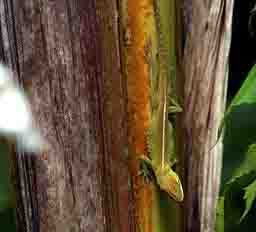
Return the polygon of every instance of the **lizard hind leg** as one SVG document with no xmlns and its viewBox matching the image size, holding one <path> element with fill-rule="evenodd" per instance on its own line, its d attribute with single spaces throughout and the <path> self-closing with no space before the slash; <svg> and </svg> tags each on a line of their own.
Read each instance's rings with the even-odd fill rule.
<svg viewBox="0 0 256 232">
<path fill-rule="evenodd" d="M 139 157 L 140 163 L 140 170 L 139 175 L 143 176 L 145 179 L 146 183 L 148 183 L 154 181 L 155 181 L 155 176 L 152 164 L 152 161 L 146 156 L 142 155 Z"/>
</svg>

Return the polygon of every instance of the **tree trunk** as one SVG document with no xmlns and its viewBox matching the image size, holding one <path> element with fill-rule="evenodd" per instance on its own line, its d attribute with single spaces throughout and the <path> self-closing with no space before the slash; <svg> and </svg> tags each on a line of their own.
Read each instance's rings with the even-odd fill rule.
<svg viewBox="0 0 256 232">
<path fill-rule="evenodd" d="M 103 1 L 89 0 L 66 0 L 46 1 L 34 0 L 12 1 L 0 0 L 1 34 L 2 58 L 13 69 L 21 83 L 30 95 L 31 102 L 37 121 L 50 145 L 50 152 L 36 156 L 25 157 L 19 150 L 14 162 L 17 197 L 17 221 L 18 231 L 48 231 L 99 231 L 134 231 L 132 212 L 133 208 L 132 196 L 128 188 L 128 173 L 126 161 L 127 142 L 126 127 L 126 98 L 125 83 L 121 76 L 118 37 L 117 6 L 114 0 Z"/>
<path fill-rule="evenodd" d="M 233 7 L 233 0 L 214 0 L 210 1 L 194 0 L 184 0 L 183 7 L 185 27 L 185 45 L 182 60 L 182 65 L 184 72 L 184 109 L 183 120 L 184 134 L 183 136 L 185 189 L 184 220 L 184 231 L 195 232 L 203 231 L 206 232 L 214 231 L 215 221 L 215 210 L 219 189 L 220 175 L 220 171 L 222 160 L 222 148 L 220 143 L 215 146 L 217 139 L 217 134 L 225 105 L 228 58 L 231 36 L 231 26 Z"/>
<path fill-rule="evenodd" d="M 152 188 L 158 188 L 152 184 L 142 188 L 143 179 L 136 176 L 139 172 L 139 164 L 136 157 L 146 150 L 146 131 L 149 121 L 149 102 L 150 94 L 148 83 L 150 75 L 147 53 L 150 48 L 149 40 L 154 32 L 153 20 L 154 16 L 153 1 L 115 0 L 57 0 L 53 1 L 29 0 L 18 1 L 0 0 L 1 33 L 0 52 L 3 61 L 11 67 L 19 80 L 29 94 L 37 121 L 50 145 L 49 152 L 35 156 L 24 156 L 20 150 L 13 160 L 13 165 L 17 204 L 16 208 L 18 231 L 30 232 L 77 231 L 96 231 L 127 232 L 140 231 L 135 225 L 135 218 L 146 232 L 152 230 Z M 184 15 L 184 48 L 178 50 L 178 86 L 184 103 L 182 117 L 178 119 L 178 139 L 183 159 L 178 164 L 181 168 L 185 193 L 185 201 L 182 206 L 183 216 L 182 231 L 214 231 L 215 208 L 219 187 L 221 160 L 221 144 L 212 148 L 216 141 L 218 129 L 225 103 L 227 65 L 229 49 L 233 0 L 184 0 L 182 8 Z M 126 11 L 127 31 L 119 33 L 118 22 L 121 11 Z M 123 61 L 120 56 L 119 39 L 127 51 L 128 59 Z M 134 195 L 129 188 L 128 162 L 133 178 Z M 121 74 L 121 59 L 126 66 L 127 76 Z M 128 142 L 130 151 L 135 154 L 132 160 L 127 159 Z M 176 225 L 171 224 L 166 227 L 175 229 Z M 117 2 L 121 5 L 118 14 Z M 144 34 L 144 27 L 149 27 Z M 173 220 L 173 215 L 166 214 Z M 146 204 L 150 210 L 144 208 Z"/>
</svg>

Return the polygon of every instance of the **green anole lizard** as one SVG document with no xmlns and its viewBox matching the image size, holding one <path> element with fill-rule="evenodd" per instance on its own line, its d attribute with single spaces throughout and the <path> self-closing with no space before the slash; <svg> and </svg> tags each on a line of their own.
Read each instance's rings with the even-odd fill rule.
<svg viewBox="0 0 256 232">
<path fill-rule="evenodd" d="M 174 128 L 168 119 L 168 113 L 173 114 L 182 111 L 172 96 L 169 96 L 170 84 L 170 73 L 174 74 L 173 70 L 168 68 L 167 62 L 170 57 L 168 53 L 169 49 L 168 48 L 169 43 L 167 36 L 170 34 L 164 35 L 164 26 L 159 9 L 159 5 L 156 5 L 156 18 L 158 26 L 158 56 L 156 59 L 158 68 L 152 72 L 153 77 L 151 79 L 151 117 L 148 136 L 148 149 L 150 156 L 150 158 L 141 155 L 141 160 L 147 164 L 153 171 L 157 183 L 160 189 L 166 192 L 176 201 L 183 201 L 184 196 L 181 182 L 178 175 L 172 170 L 170 161 L 175 162 Z"/>
</svg>

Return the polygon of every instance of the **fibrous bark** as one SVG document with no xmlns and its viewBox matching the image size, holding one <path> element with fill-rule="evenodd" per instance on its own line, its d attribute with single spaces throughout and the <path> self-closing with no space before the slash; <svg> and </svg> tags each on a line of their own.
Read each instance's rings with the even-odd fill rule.
<svg viewBox="0 0 256 232">
<path fill-rule="evenodd" d="M 125 156 L 127 143 L 126 130 L 125 85 L 121 75 L 118 38 L 118 22 L 116 1 L 77 0 L 75 1 L 65 0 L 49 1 L 33 0 L 16 1 L 0 0 L 2 58 L 13 69 L 19 80 L 29 94 L 35 116 L 44 135 L 51 147 L 47 153 L 29 157 L 19 154 L 14 161 L 15 183 L 17 194 L 17 217 L 18 231 L 43 231 L 47 232 L 60 231 L 133 231 L 133 221 L 131 210 L 133 206 L 131 195 L 128 186 L 128 174 Z"/>
<path fill-rule="evenodd" d="M 215 210 L 219 187 L 222 149 L 220 143 L 215 146 L 217 139 L 217 134 L 225 105 L 225 98 L 228 62 L 228 58 L 231 36 L 231 26 L 233 6 L 233 0 L 216 0 L 210 1 L 194 0 L 184 0 L 183 3 L 185 38 L 184 50 L 182 56 L 182 65 L 184 72 L 184 77 L 185 85 L 183 90 L 184 94 L 184 108 L 183 117 L 184 135 L 183 139 L 184 145 L 184 171 L 185 181 L 184 227 L 185 231 L 214 231 L 215 219 Z"/>
</svg>

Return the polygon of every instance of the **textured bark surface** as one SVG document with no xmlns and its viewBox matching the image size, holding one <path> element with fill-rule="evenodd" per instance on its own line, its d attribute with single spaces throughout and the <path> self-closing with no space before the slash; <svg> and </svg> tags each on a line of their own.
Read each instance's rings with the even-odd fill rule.
<svg viewBox="0 0 256 232">
<path fill-rule="evenodd" d="M 50 143 L 49 153 L 27 158 L 21 154 L 16 158 L 15 169 L 17 196 L 17 213 L 18 231 L 28 232 L 33 231 L 51 232 L 56 231 L 70 231 L 74 232 L 83 231 L 92 232 L 111 231 L 133 231 L 133 218 L 131 217 L 132 201 L 128 186 L 128 174 L 125 157 L 127 141 L 126 131 L 125 84 L 120 72 L 120 63 L 118 39 L 117 6 L 114 0 L 103 1 L 99 0 L 60 0 L 52 1 L 30 0 L 16 1 L 0 0 L 1 34 L 1 53 L 6 63 L 13 68 L 19 79 L 30 94 L 33 110 L 44 135 Z"/>
<path fill-rule="evenodd" d="M 184 112 L 183 116 L 184 136 L 184 162 L 185 188 L 184 221 L 185 231 L 194 232 L 202 231 L 207 232 L 214 231 L 215 217 L 215 209 L 219 188 L 221 161 L 221 144 L 219 144 L 212 149 L 217 139 L 217 132 L 225 105 L 225 99 L 227 66 L 231 35 L 231 26 L 233 7 L 233 0 L 214 0 L 210 1 L 194 0 L 183 0 L 183 8 L 185 27 L 185 45 L 184 47 L 182 65 L 184 69 L 184 78 L 185 82 L 184 91 Z"/>
<path fill-rule="evenodd" d="M 123 11 L 122 18 L 122 31 L 124 35 L 122 46 L 124 64 L 124 68 L 127 78 L 127 94 L 128 102 L 127 106 L 128 112 L 127 116 L 128 124 L 129 163 L 129 167 L 132 177 L 132 185 L 134 194 L 136 223 L 136 231 L 151 232 L 152 228 L 152 185 L 145 183 L 144 179 L 140 174 L 138 158 L 142 154 L 147 155 L 147 139 L 146 139 L 150 116 L 150 92 L 149 85 L 151 65 L 147 62 L 147 48 L 149 53 L 151 52 L 151 48 L 149 45 L 152 39 L 152 30 L 149 26 L 154 27 L 149 23 L 153 23 L 153 6 L 151 0 L 123 0 L 119 2 L 122 4 Z"/>
</svg>

